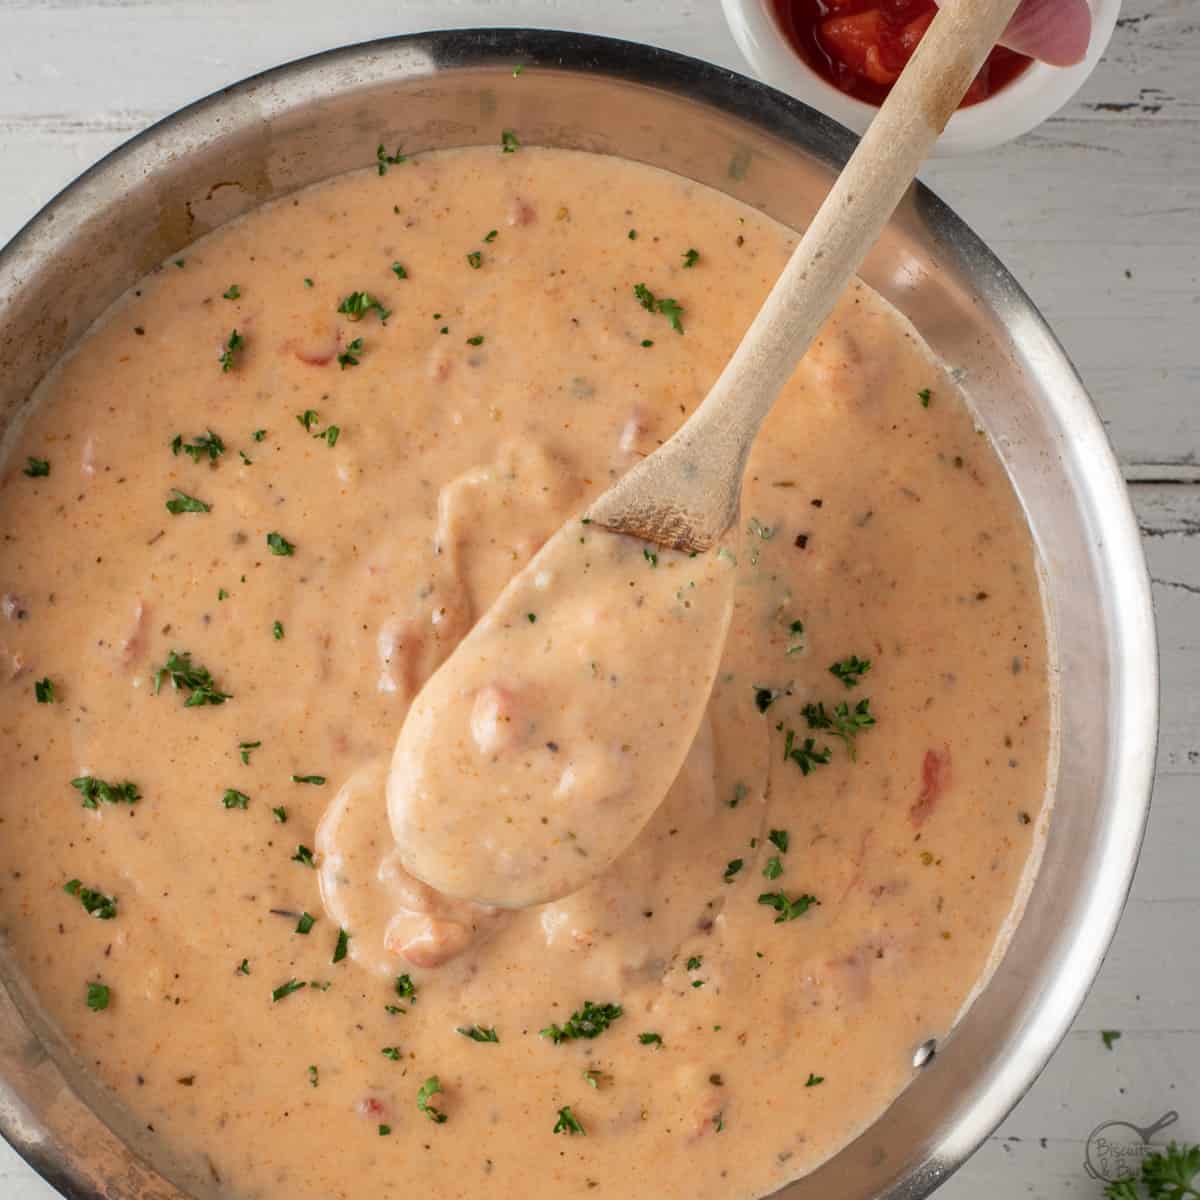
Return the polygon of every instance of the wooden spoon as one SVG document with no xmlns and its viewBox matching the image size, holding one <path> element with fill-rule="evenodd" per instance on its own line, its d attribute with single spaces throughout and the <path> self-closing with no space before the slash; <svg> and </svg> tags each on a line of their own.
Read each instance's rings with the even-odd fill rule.
<svg viewBox="0 0 1200 1200">
<path fill-rule="evenodd" d="M 943 0 L 942 7 L 796 248 L 756 318 L 700 407 L 662 447 L 638 464 L 591 506 L 589 520 L 606 528 L 680 550 L 705 552 L 737 520 L 744 468 L 759 427 L 832 308 L 879 235 L 1018 6 L 1020 0 Z"/>
<path fill-rule="evenodd" d="M 446 895 L 512 908 L 544 903 L 577 890 L 605 871 L 645 826 L 682 766 L 701 722 L 722 656 L 736 582 L 734 543 L 744 466 L 756 434 L 779 392 L 890 215 L 1017 6 L 1018 0 L 948 0 L 802 239 L 756 319 L 703 404 L 673 437 L 596 501 L 583 522 L 568 521 L 515 578 L 415 698 L 398 738 L 387 783 L 389 821 L 405 869 Z"/>
</svg>

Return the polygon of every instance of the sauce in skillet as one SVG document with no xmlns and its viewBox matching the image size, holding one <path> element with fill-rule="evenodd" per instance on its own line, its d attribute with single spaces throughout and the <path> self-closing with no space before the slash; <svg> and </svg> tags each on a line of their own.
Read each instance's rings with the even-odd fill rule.
<svg viewBox="0 0 1200 1200">
<path fill-rule="evenodd" d="M 0 480 L 0 716 L 8 764 L 0 801 L 0 936 L 83 1067 L 225 1196 L 266 1200 L 338 1200 L 403 1192 L 447 1197 L 751 1198 L 813 1168 L 878 1115 L 911 1078 L 914 1047 L 945 1034 L 985 973 L 1036 849 L 1050 735 L 1046 641 L 1032 545 L 1002 469 L 950 381 L 898 315 L 861 284 L 850 289 L 768 420 L 748 469 L 732 614 L 711 700 L 678 778 L 633 845 L 587 888 L 517 913 L 455 899 L 410 876 L 388 819 L 387 766 L 412 697 L 548 537 L 697 406 L 784 262 L 793 235 L 726 197 L 640 165 L 561 151 L 479 149 L 425 156 L 335 180 L 258 211 L 197 244 L 139 284 L 47 382 Z M 521 699 L 499 674 L 471 698 L 471 736 L 499 746 Z M 649 741 L 673 709 L 651 684 L 623 710 Z M 467 827 L 447 842 L 446 861 L 466 871 L 480 850 Z M 634 558 L 638 587 L 658 587 L 669 567 Z"/>
</svg>

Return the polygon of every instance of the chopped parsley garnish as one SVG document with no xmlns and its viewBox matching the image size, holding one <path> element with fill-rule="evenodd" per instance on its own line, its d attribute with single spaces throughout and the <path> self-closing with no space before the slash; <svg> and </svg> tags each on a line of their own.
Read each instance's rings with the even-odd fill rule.
<svg viewBox="0 0 1200 1200">
<path fill-rule="evenodd" d="M 628 240 L 637 240 L 638 234 L 637 230 L 634 228 L 630 228 L 627 235 Z"/>
<path fill-rule="evenodd" d="M 300 916 L 295 932 L 300 935 L 308 935 L 315 924 L 316 920 L 313 916 L 304 910 Z"/>
<path fill-rule="evenodd" d="M 223 794 L 222 801 L 223 806 L 227 809 L 239 809 L 244 810 L 248 808 L 249 797 L 245 794 L 235 789 L 226 789 Z"/>
<path fill-rule="evenodd" d="M 311 289 L 314 285 L 314 280 L 310 277 L 304 277 L 303 282 L 304 287 Z"/>
<path fill-rule="evenodd" d="M 277 620 L 273 622 L 272 629 L 272 634 L 275 641 L 284 640 L 285 632 L 282 622 Z"/>
<path fill-rule="evenodd" d="M 193 462 L 199 463 L 206 455 L 211 462 L 215 462 L 227 449 L 221 437 L 209 429 L 206 434 L 198 436 L 190 442 L 185 442 L 182 434 L 177 434 L 170 443 L 173 456 L 177 456 L 182 452 L 192 458 Z"/>
<path fill-rule="evenodd" d="M 1107 1200 L 1139 1200 L 1144 1195 L 1153 1200 L 1196 1200 L 1200 1195 L 1200 1145 L 1179 1145 L 1172 1141 L 1165 1150 L 1147 1154 L 1141 1161 L 1140 1188 L 1137 1176 L 1130 1176 L 1108 1184 L 1104 1194 Z"/>
<path fill-rule="evenodd" d="M 810 729 L 827 730 L 844 741 L 852 761 L 856 756 L 856 736 L 862 730 L 874 726 L 876 721 L 869 708 L 870 700 L 864 698 L 851 709 L 845 700 L 834 706 L 832 713 L 827 712 L 823 703 L 806 704 L 802 711 Z"/>
<path fill-rule="evenodd" d="M 658 557 L 657 553 L 651 551 L 648 547 L 643 547 L 643 553 L 645 560 L 649 563 L 652 568 L 656 568 L 658 564 Z"/>
<path fill-rule="evenodd" d="M 653 347 L 654 343 L 653 339 L 643 339 L 640 344 L 642 348 L 649 348 Z"/>
<path fill-rule="evenodd" d="M 608 1029 L 611 1023 L 624 1015 L 622 1006 L 614 1004 L 595 1005 L 589 1000 L 584 1002 L 583 1007 L 572 1014 L 564 1025 L 552 1024 L 539 1031 L 540 1036 L 549 1037 L 554 1044 L 577 1039 L 593 1039 Z"/>
<path fill-rule="evenodd" d="M 638 1034 L 638 1040 L 641 1045 L 654 1045 L 660 1047 L 663 1045 L 663 1040 L 660 1034 L 656 1032 L 643 1032 Z"/>
<path fill-rule="evenodd" d="M 728 803 L 730 808 L 736 809 L 747 795 L 749 790 L 747 786 L 744 782 L 739 781 L 735 786 L 732 796 Z"/>
<path fill-rule="evenodd" d="M 219 603 L 228 598 L 230 594 L 224 587 L 218 589 L 217 598 Z"/>
<path fill-rule="evenodd" d="M 754 690 L 755 692 L 755 703 L 756 707 L 760 713 L 765 713 L 783 692 L 780 690 L 756 686 Z"/>
<path fill-rule="evenodd" d="M 301 775 L 291 774 L 291 781 L 294 783 L 322 786 L 326 783 L 326 777 L 322 775 L 310 774 L 312 775 Z"/>
<path fill-rule="evenodd" d="M 250 742 L 243 742 L 239 743 L 239 754 L 243 764 L 249 765 L 251 752 L 262 745 L 261 740 Z"/>
<path fill-rule="evenodd" d="M 50 678 L 46 677 L 39 681 L 36 681 L 34 686 L 36 703 L 45 704 L 54 703 L 56 698 L 54 685 Z"/>
<path fill-rule="evenodd" d="M 382 1048 L 381 1053 L 384 1057 L 392 1061 L 399 1061 L 401 1057 L 401 1051 L 399 1047 L 392 1046 Z"/>
<path fill-rule="evenodd" d="M 683 253 L 683 268 L 693 268 L 696 264 L 700 256 L 698 251 L 693 248 L 690 248 Z"/>
<path fill-rule="evenodd" d="M 241 975 L 248 976 L 251 974 L 248 959 L 243 958 L 237 968 L 235 973 Z"/>
<path fill-rule="evenodd" d="M 385 1011 L 390 1015 L 402 1015 L 406 1013 L 406 1010 L 400 1006 L 392 1004 L 385 1005 Z"/>
<path fill-rule="evenodd" d="M 389 1124 L 381 1123 L 377 1126 L 378 1136 L 387 1136 L 391 1134 L 392 1130 Z"/>
<path fill-rule="evenodd" d="M 863 676 L 871 670 L 871 660 L 859 659 L 857 655 L 852 655 L 847 658 L 834 663 L 829 668 L 829 672 L 841 681 L 848 688 L 853 688 L 861 682 Z"/>
<path fill-rule="evenodd" d="M 763 869 L 763 875 L 769 880 L 776 880 L 783 872 L 783 867 L 779 856 L 771 856 L 768 860 Z"/>
<path fill-rule="evenodd" d="M 521 148 L 521 144 L 516 134 L 511 130 L 502 130 L 501 147 L 503 153 L 514 153 Z"/>
<path fill-rule="evenodd" d="M 817 765 L 827 764 L 831 758 L 831 751 L 828 745 L 816 750 L 814 739 L 807 738 L 797 746 L 795 731 L 789 728 L 786 732 L 785 740 L 784 761 L 791 760 L 798 765 L 803 775 L 808 776 Z"/>
<path fill-rule="evenodd" d="M 785 853 L 789 850 L 790 838 L 788 832 L 783 830 L 779 830 L 771 829 L 768 835 L 768 840 L 782 852 Z"/>
<path fill-rule="evenodd" d="M 803 621 L 798 620 L 792 620 L 788 627 L 791 640 L 786 652 L 788 656 L 803 652 L 806 646 Z"/>
<path fill-rule="evenodd" d="M 64 884 L 64 891 L 78 898 L 88 915 L 104 920 L 111 920 L 117 916 L 117 903 L 115 899 L 93 889 L 83 887 L 80 880 L 73 879 Z"/>
<path fill-rule="evenodd" d="M 524 64 L 519 63 L 513 68 L 512 75 L 514 78 L 518 78 L 524 71 Z"/>
<path fill-rule="evenodd" d="M 403 999 L 407 999 L 411 1002 L 415 1002 L 417 991 L 416 987 L 411 978 L 408 974 L 402 974 L 396 978 L 394 986 L 395 991 L 398 996 Z"/>
<path fill-rule="evenodd" d="M 744 865 L 744 859 L 738 858 L 728 862 L 723 878 L 726 883 L 732 882 L 735 876 L 740 872 Z"/>
<path fill-rule="evenodd" d="M 48 460 L 41 459 L 31 456 L 27 456 L 27 465 L 23 470 L 23 474 L 30 478 L 45 477 L 50 474 L 50 464 Z"/>
<path fill-rule="evenodd" d="M 318 439 L 326 441 L 329 447 L 334 447 L 340 435 L 340 427 L 336 425 L 329 425 L 325 430 L 318 434 L 313 435 Z"/>
<path fill-rule="evenodd" d="M 1112 1030 L 1103 1030 L 1101 1033 L 1101 1038 L 1105 1048 L 1111 1051 L 1115 1042 L 1120 1039 L 1122 1035 L 1120 1031 Z"/>
<path fill-rule="evenodd" d="M 284 806 L 272 807 L 272 811 L 275 821 L 282 824 L 287 822 L 287 812 Z"/>
<path fill-rule="evenodd" d="M 307 409 L 302 413 L 297 415 L 296 419 L 306 432 L 311 431 L 312 425 L 320 419 L 317 410 Z"/>
<path fill-rule="evenodd" d="M 315 862 L 313 852 L 310 848 L 302 844 L 298 844 L 296 852 L 291 858 L 291 860 L 315 869 Z"/>
<path fill-rule="evenodd" d="M 337 313 L 347 316 L 349 320 L 356 321 L 360 320 L 374 310 L 379 314 L 380 321 L 385 324 L 391 313 L 380 301 L 369 293 L 364 291 L 354 291 L 347 296 L 338 304 Z"/>
<path fill-rule="evenodd" d="M 230 372 L 235 364 L 235 355 L 243 350 L 245 345 L 245 338 L 234 329 L 227 340 L 219 359 L 222 372 Z"/>
<path fill-rule="evenodd" d="M 351 341 L 345 350 L 336 356 L 341 369 L 359 365 L 364 343 L 360 336 Z"/>
<path fill-rule="evenodd" d="M 916 392 L 923 408 L 928 408 L 933 394 L 929 388 L 924 388 Z"/>
<path fill-rule="evenodd" d="M 816 897 L 808 894 L 803 894 L 789 900 L 785 892 L 761 893 L 758 898 L 758 904 L 773 907 L 777 913 L 774 924 L 789 922 L 805 914 L 811 906 L 819 903 Z"/>
<path fill-rule="evenodd" d="M 391 266 L 391 271 L 395 274 L 398 279 L 408 279 L 408 273 L 405 267 L 397 261 L 394 261 Z"/>
<path fill-rule="evenodd" d="M 810 1072 L 805 1084 L 804 1087 L 814 1087 L 824 1082 L 824 1077 Z"/>
<path fill-rule="evenodd" d="M 684 332 L 681 320 L 684 310 L 676 300 L 667 298 L 657 298 L 642 282 L 634 285 L 633 291 L 635 297 L 644 309 L 664 315 L 673 329 L 680 334 Z"/>
<path fill-rule="evenodd" d="M 316 1065 L 310 1065 L 307 1069 L 307 1074 L 309 1083 L 314 1089 L 319 1085 L 319 1072 Z"/>
<path fill-rule="evenodd" d="M 274 531 L 267 534 L 266 538 L 267 546 L 272 554 L 278 556 L 293 556 L 296 547 L 280 534 Z"/>
<path fill-rule="evenodd" d="M 240 298 L 241 294 L 240 286 L 236 283 L 230 285 L 228 289 L 222 294 L 224 299 L 231 300 L 236 300 Z"/>
<path fill-rule="evenodd" d="M 495 1027 L 484 1027 L 476 1023 L 475 1025 L 457 1027 L 456 1032 L 474 1041 L 482 1043 L 499 1043 L 499 1038 Z"/>
<path fill-rule="evenodd" d="M 433 1096 L 443 1093 L 437 1074 L 428 1078 L 420 1087 L 417 1094 L 417 1107 L 433 1122 L 439 1124 L 444 1123 L 447 1119 L 446 1114 L 434 1106 L 430 1102 Z"/>
<path fill-rule="evenodd" d="M 172 488 L 173 497 L 166 502 L 166 507 L 169 512 L 175 515 L 183 513 L 206 513 L 211 511 L 211 505 L 199 499 L 189 495 L 176 488 Z"/>
<path fill-rule="evenodd" d="M 90 776 L 82 776 L 71 780 L 71 786 L 80 792 L 82 798 L 82 806 L 88 809 L 97 809 L 100 802 L 113 804 L 120 803 L 133 803 L 141 798 L 137 786 L 131 782 L 112 783 Z"/>
<path fill-rule="evenodd" d="M 702 965 L 702 956 L 692 956 L 687 960 L 686 967 L 688 971 L 698 970 Z"/>
<path fill-rule="evenodd" d="M 479 251 L 473 251 L 466 254 L 466 259 L 469 265 L 472 269 L 479 269 L 482 264 L 482 253 Z"/>
<path fill-rule="evenodd" d="M 377 148 L 376 155 L 378 175 L 382 176 L 386 174 L 389 166 L 402 164 L 407 161 L 407 156 L 401 153 L 401 147 L 397 147 L 395 154 L 388 156 L 384 145 L 380 144 Z"/>
<path fill-rule="evenodd" d="M 303 981 L 299 981 L 293 978 L 273 990 L 271 994 L 272 1002 L 277 1002 L 299 990 L 306 988 L 309 985 Z"/>
<path fill-rule="evenodd" d="M 253 441 L 258 442 L 263 442 L 267 432 L 265 429 L 258 429 L 253 431 L 251 435 Z"/>
<path fill-rule="evenodd" d="M 528 622 L 532 624 L 537 622 L 537 614 L 530 612 L 526 614 Z"/>
<path fill-rule="evenodd" d="M 601 1086 L 612 1082 L 612 1078 L 601 1071 L 590 1067 L 583 1072 L 583 1079 L 587 1085 L 596 1090 L 600 1090 Z"/>
<path fill-rule="evenodd" d="M 466 339 L 466 344 L 473 346 L 479 346 L 483 344 L 485 339 L 483 335 L 476 335 Z"/>
<path fill-rule="evenodd" d="M 87 984 L 86 993 L 86 1005 L 91 1011 L 98 1012 L 106 1010 L 109 1005 L 111 997 L 111 989 L 102 983 L 96 982 Z"/>
<path fill-rule="evenodd" d="M 484 236 L 482 240 L 485 244 L 489 244 L 495 241 L 498 235 L 498 229 L 492 229 Z"/>
<path fill-rule="evenodd" d="M 569 1105 L 558 1109 L 558 1118 L 552 1132 L 556 1134 L 564 1133 L 572 1136 L 579 1135 L 586 1136 L 586 1132 L 582 1125 L 573 1113 Z"/>
<path fill-rule="evenodd" d="M 340 928 L 334 951 L 331 959 L 331 963 L 336 965 L 347 957 L 350 935 L 346 930 Z"/>
<path fill-rule="evenodd" d="M 221 705 L 232 696 L 218 691 L 208 669 L 192 664 L 190 651 L 181 653 L 171 650 L 168 655 L 165 665 L 154 674 L 154 695 L 158 694 L 164 679 L 169 678 L 174 690 L 186 690 L 190 693 L 184 704 L 185 707 L 212 706 Z"/>
</svg>

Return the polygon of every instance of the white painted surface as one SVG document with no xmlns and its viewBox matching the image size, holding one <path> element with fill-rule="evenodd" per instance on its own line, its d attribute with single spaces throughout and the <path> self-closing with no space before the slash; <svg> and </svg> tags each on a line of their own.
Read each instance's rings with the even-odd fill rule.
<svg viewBox="0 0 1200 1200">
<path fill-rule="evenodd" d="M 1101 410 L 1132 485 L 1154 583 L 1161 641 L 1163 722 L 1154 810 L 1134 892 L 1106 965 L 1073 1030 L 1038 1083 L 999 1131 L 940 1193 L 947 1200 L 1098 1198 L 1102 1189 L 1083 1172 L 1084 1140 L 1093 1127 L 1115 1117 L 1146 1125 L 1171 1108 L 1181 1115 L 1171 1135 L 1200 1142 L 1200 554 L 1200 0 L 1129 0 L 1106 59 L 1069 109 L 1033 134 L 987 157 L 938 162 L 923 175 L 998 252 L 1030 292 L 1067 346 Z M 92 160 L 173 108 L 257 70 L 338 44 L 426 28 L 479 25 L 527 25 L 578 29 L 640 39 L 744 69 L 713 0 L 362 0 L 348 5 L 306 0 L 0 0 L 0 243 Z M 55 1200 L 56 1194 L 0 1143 L 0 1199 Z M 1111 1052 L 1099 1040 L 1102 1028 L 1124 1032 Z"/>
</svg>

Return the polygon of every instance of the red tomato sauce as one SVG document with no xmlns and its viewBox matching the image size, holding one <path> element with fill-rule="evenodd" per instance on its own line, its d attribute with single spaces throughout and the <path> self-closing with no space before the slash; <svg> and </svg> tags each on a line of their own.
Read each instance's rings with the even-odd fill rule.
<svg viewBox="0 0 1200 1200">
<path fill-rule="evenodd" d="M 881 104 L 937 12 L 936 0 L 774 0 L 775 13 L 782 31 L 807 64 L 836 87 L 859 100 L 876 105 Z M 965 96 L 960 107 L 979 103 L 1010 83 L 1030 65 L 1031 58 L 1000 46 L 993 49 Z"/>
</svg>

